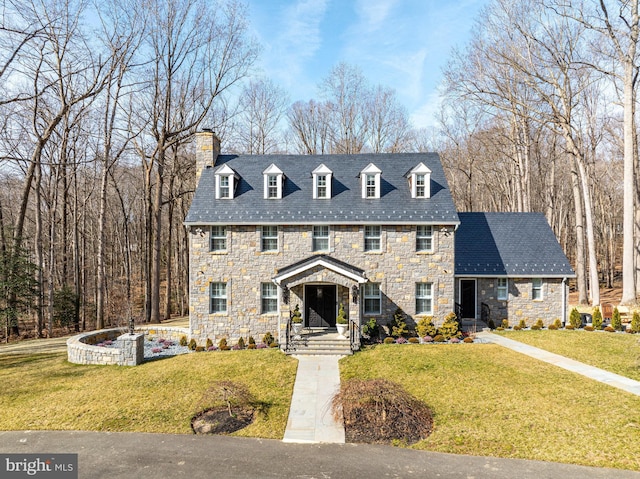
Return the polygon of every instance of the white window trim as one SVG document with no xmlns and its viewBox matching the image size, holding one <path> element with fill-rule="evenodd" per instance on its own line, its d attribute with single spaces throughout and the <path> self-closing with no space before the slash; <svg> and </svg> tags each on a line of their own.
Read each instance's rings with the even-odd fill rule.
<svg viewBox="0 0 640 479">
<path fill-rule="evenodd" d="M 508 278 L 497 278 L 496 283 L 496 299 L 500 301 L 507 301 L 509 293 L 508 294 L 509 283 Z M 501 281 L 504 281 L 504 285 L 500 285 Z"/>
<path fill-rule="evenodd" d="M 209 232 L 210 234 L 209 251 L 215 253 L 224 253 L 228 252 L 228 229 L 226 225 L 212 225 Z M 214 249 L 213 246 L 214 239 L 224 239 L 225 243 L 224 249 Z M 214 228 L 224 228 L 224 236 L 214 236 L 213 231 L 214 233 Z"/>
<path fill-rule="evenodd" d="M 532 278 L 532 286 L 531 299 L 534 301 L 543 301 L 544 299 L 544 283 L 542 279 L 543 278 Z M 539 290 L 540 294 L 540 298 L 534 298 L 534 292 L 535 290 Z M 535 282 L 539 282 L 539 286 L 536 286 Z"/>
<path fill-rule="evenodd" d="M 229 288 L 228 283 L 224 282 L 211 282 L 209 286 L 209 314 L 228 314 L 228 309 L 229 304 L 228 300 L 229 294 Z M 224 299 L 225 303 L 225 307 L 224 311 L 220 310 L 221 311 L 214 311 L 213 304 L 213 299 Z M 223 284 L 225 288 L 224 289 L 224 296 L 213 296 L 213 284 Z"/>
<path fill-rule="evenodd" d="M 363 251 L 366 252 L 379 253 L 383 251 L 383 230 L 381 225 L 365 225 L 363 229 Z M 379 249 L 367 249 L 367 239 L 379 239 Z M 377 236 L 367 235 L 367 230 L 368 226 L 370 228 L 375 227 L 379 228 L 379 235 Z"/>
<path fill-rule="evenodd" d="M 382 292 L 380 287 L 380 283 L 366 283 L 362 286 L 363 290 L 362 294 L 363 302 L 363 315 L 382 315 Z M 376 299 L 378 302 L 378 310 L 374 312 L 375 311 L 367 311 L 366 309 L 367 299 Z M 367 285 L 378 285 L 378 295 L 366 295 L 367 289 Z"/>
<path fill-rule="evenodd" d="M 312 252 L 331 252 L 331 229 L 329 225 L 313 225 L 311 230 L 312 244 Z M 316 239 L 327 239 L 327 249 L 316 249 Z M 327 236 L 316 236 L 315 232 L 316 228 L 324 228 L 327 228 Z"/>
<path fill-rule="evenodd" d="M 381 175 L 382 171 L 371 162 L 367 167 L 360 172 L 362 190 L 361 194 L 363 199 L 379 199 L 381 194 Z M 374 180 L 374 196 L 367 196 L 367 180 L 369 176 L 372 176 Z"/>
<path fill-rule="evenodd" d="M 259 227 L 260 245 L 260 251 L 267 253 L 275 253 L 279 251 L 280 247 L 280 228 L 276 225 L 263 225 Z M 276 239 L 276 249 L 264 249 L 264 245 L 263 240 L 266 239 Z M 276 228 L 276 232 L 275 236 L 264 236 L 264 227 L 272 228 Z"/>
<path fill-rule="evenodd" d="M 313 199 L 332 199 L 332 171 L 323 164 L 322 164 L 312 172 L 313 184 Z M 324 187 L 327 195 L 321 197 L 318 193 L 320 187 L 319 180 L 322 176 L 326 178 L 326 184 Z"/>
<path fill-rule="evenodd" d="M 431 174 L 431 170 L 425 165 L 421 162 L 409 172 L 408 177 L 411 193 L 412 198 L 426 199 L 430 198 Z M 417 192 L 418 190 L 417 179 L 419 175 L 424 175 L 424 195 L 418 196 Z"/>
<path fill-rule="evenodd" d="M 260 300 L 261 314 L 266 315 L 271 315 L 278 314 L 278 290 L 277 286 L 273 283 L 269 282 L 262 282 L 260 285 Z M 264 300 L 271 300 L 271 301 L 275 300 L 275 311 L 265 311 L 264 304 Z M 272 285 L 275 289 L 275 295 L 265 296 L 264 291 L 264 285 Z"/>
<path fill-rule="evenodd" d="M 238 177 L 237 176 L 233 169 L 232 169 L 227 165 L 225 165 L 215 172 L 215 191 L 216 199 L 233 199 L 235 195 L 235 191 Z M 228 178 L 228 182 L 229 196 L 225 197 L 221 195 L 222 186 L 221 185 L 221 178 Z"/>
<path fill-rule="evenodd" d="M 434 250 L 434 229 L 433 225 L 416 225 L 416 251 L 420 253 L 432 253 Z M 431 241 L 430 247 L 426 249 L 421 249 L 417 246 L 420 239 L 430 239 Z M 427 228 L 431 229 L 429 234 L 420 234 L 419 231 L 421 227 Z"/>
<path fill-rule="evenodd" d="M 284 174 L 275 164 L 271 164 L 263 173 L 264 199 L 268 199 L 273 200 L 278 199 L 282 199 L 283 189 Z M 276 197 L 270 197 L 269 195 L 269 177 L 276 177 Z"/>
<path fill-rule="evenodd" d="M 433 293 L 434 289 L 433 287 L 433 283 L 429 282 L 422 282 L 416 283 L 415 294 L 415 303 L 416 315 L 433 315 Z M 418 307 L 418 300 L 429 300 L 430 308 L 426 311 L 420 311 Z M 428 290 L 428 294 L 418 295 L 419 285 L 427 285 L 429 286 Z"/>
</svg>

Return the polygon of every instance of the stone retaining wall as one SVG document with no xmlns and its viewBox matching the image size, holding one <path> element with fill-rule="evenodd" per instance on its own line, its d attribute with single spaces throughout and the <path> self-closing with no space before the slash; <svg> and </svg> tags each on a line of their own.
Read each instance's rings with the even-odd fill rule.
<svg viewBox="0 0 640 479">
<path fill-rule="evenodd" d="M 184 328 L 158 327 L 147 328 L 136 328 L 137 332 L 132 335 L 123 332 L 121 328 L 87 332 L 72 337 L 67 340 L 68 361 L 77 364 L 119 365 L 134 366 L 144 362 L 144 343 L 145 335 L 158 336 L 178 342 L 181 336 L 188 336 L 188 330 Z M 107 340 L 120 341 L 122 348 L 110 348 L 95 345 Z"/>
</svg>

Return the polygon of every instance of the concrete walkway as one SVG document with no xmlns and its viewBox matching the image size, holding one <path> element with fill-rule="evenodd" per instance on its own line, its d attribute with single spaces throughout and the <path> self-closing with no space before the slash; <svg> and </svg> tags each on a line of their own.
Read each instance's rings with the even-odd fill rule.
<svg viewBox="0 0 640 479">
<path fill-rule="evenodd" d="M 565 369 L 636 395 L 640 397 L 640 382 L 614 373 L 567 358 L 563 356 L 516 341 L 504 337 L 493 333 L 482 332 L 477 334 L 477 336 L 491 342 L 520 353 L 556 366 Z"/>
<path fill-rule="evenodd" d="M 342 421 L 335 421 L 331 409 L 331 400 L 340 387 L 340 381 L 338 361 L 342 356 L 333 355 L 299 356 L 293 356 L 299 361 L 289 415 L 283 441 L 291 443 L 345 443 L 345 433 Z"/>
</svg>

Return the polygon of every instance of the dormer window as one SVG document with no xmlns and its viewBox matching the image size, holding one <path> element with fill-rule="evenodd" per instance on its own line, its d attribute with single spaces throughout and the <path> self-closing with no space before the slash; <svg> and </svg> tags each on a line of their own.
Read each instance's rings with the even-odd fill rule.
<svg viewBox="0 0 640 479">
<path fill-rule="evenodd" d="M 230 199 L 234 198 L 234 193 L 237 182 L 238 176 L 233 169 L 226 165 L 224 165 L 215 172 L 215 183 L 216 199 Z"/>
<path fill-rule="evenodd" d="M 430 179 L 431 171 L 427 166 L 422 163 L 420 163 L 410 171 L 407 175 L 412 198 L 430 198 Z"/>
<path fill-rule="evenodd" d="M 264 199 L 281 199 L 282 197 L 284 176 L 283 172 L 274 164 L 272 164 L 263 172 L 264 180 Z"/>
<path fill-rule="evenodd" d="M 314 187 L 313 190 L 313 199 L 327 199 L 331 198 L 332 171 L 323 164 L 322 164 L 312 172 L 313 182 Z"/>
<path fill-rule="evenodd" d="M 380 198 L 380 191 L 381 175 L 382 171 L 373 164 L 371 162 L 360 174 L 362 185 L 362 198 Z"/>
</svg>

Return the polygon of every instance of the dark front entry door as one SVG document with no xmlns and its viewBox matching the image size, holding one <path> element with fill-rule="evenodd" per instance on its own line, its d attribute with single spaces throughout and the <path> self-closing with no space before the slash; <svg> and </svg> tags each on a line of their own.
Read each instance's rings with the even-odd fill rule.
<svg viewBox="0 0 640 479">
<path fill-rule="evenodd" d="M 462 318 L 471 319 L 476 319 L 476 284 L 475 280 L 470 280 L 460 279 L 460 301 Z"/>
<path fill-rule="evenodd" d="M 305 318 L 306 326 L 311 327 L 335 327 L 336 323 L 336 289 L 335 285 L 309 285 L 305 287 Z"/>
</svg>

